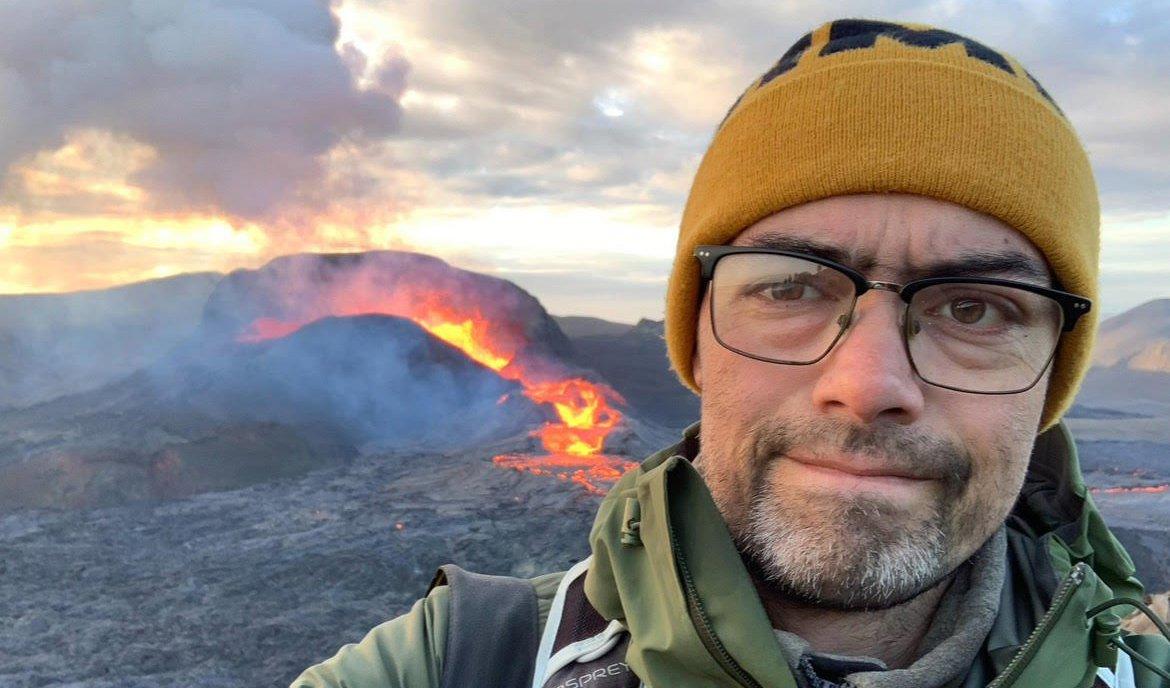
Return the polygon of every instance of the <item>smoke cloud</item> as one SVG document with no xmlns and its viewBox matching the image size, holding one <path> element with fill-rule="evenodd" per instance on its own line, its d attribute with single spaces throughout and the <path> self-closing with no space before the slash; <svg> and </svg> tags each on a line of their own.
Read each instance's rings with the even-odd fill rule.
<svg viewBox="0 0 1170 688">
<path fill-rule="evenodd" d="M 145 190 L 149 205 L 160 211 L 199 211 L 254 218 L 272 214 L 281 204 L 320 184 L 327 172 L 323 156 L 341 142 L 379 139 L 396 131 L 401 113 L 399 101 L 410 65 L 397 53 L 375 68 L 377 77 L 366 87 L 356 84 L 354 66 L 366 67 L 367 58 L 353 45 L 337 47 L 338 21 L 330 6 L 321 0 L 40 0 L 28 3 L 0 2 L 0 184 L 18 163 L 39 152 L 58 149 L 77 131 L 101 130 L 148 147 L 155 153 L 133 172 L 129 182 Z"/>
</svg>

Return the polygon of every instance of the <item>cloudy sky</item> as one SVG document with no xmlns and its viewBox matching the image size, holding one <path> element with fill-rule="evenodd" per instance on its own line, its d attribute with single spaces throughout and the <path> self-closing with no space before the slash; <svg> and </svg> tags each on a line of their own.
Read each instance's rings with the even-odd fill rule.
<svg viewBox="0 0 1170 688">
<path fill-rule="evenodd" d="M 1089 149 L 1101 190 L 1103 213 L 1102 312 L 1112 314 L 1153 297 L 1170 297 L 1170 53 L 1170 4 L 966 0 L 818 3 L 787 0 L 596 0 L 592 2 L 537 0 L 41 0 L 0 3 L 0 293 L 59 291 L 100 287 L 184 272 L 257 266 L 274 256 L 294 252 L 396 248 L 430 252 L 460 266 L 499 274 L 532 291 L 556 314 L 589 314 L 622 321 L 661 316 L 664 285 L 682 206 L 692 175 L 715 126 L 737 94 L 803 33 L 829 19 L 851 16 L 931 23 L 963 33 L 1017 56 L 1061 104 Z"/>
</svg>

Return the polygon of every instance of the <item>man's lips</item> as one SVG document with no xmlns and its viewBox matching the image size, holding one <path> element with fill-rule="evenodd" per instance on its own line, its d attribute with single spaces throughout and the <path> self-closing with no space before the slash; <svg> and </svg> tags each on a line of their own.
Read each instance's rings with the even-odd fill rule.
<svg viewBox="0 0 1170 688">
<path fill-rule="evenodd" d="M 807 467 L 846 474 L 860 478 L 887 478 L 924 482 L 931 481 L 930 477 L 915 473 L 898 467 L 883 465 L 865 457 L 840 457 L 812 456 L 796 454 L 787 454 L 786 458 Z"/>
</svg>

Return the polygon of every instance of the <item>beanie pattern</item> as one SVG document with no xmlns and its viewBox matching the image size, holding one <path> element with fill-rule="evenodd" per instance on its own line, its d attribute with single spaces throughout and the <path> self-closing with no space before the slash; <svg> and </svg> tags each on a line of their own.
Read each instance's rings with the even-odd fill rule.
<svg viewBox="0 0 1170 688">
<path fill-rule="evenodd" d="M 698 392 L 691 368 L 701 287 L 695 245 L 728 243 L 750 225 L 785 208 L 836 195 L 891 192 L 916 194 L 956 203 L 999 219 L 1027 236 L 1045 256 L 1062 288 L 1096 301 L 1099 246 L 1099 209 L 1096 187 L 1086 153 L 1063 112 L 1036 79 L 1011 56 L 963 36 L 929 26 L 847 18 L 828 23 L 801 37 L 779 60 L 744 91 L 721 122 L 695 176 L 682 219 L 674 264 L 667 289 L 666 336 L 672 367 L 686 386 Z M 1096 325 L 1095 310 L 1063 336 L 1055 360 L 1041 426 L 1053 426 L 1068 408 L 1088 366 Z"/>
</svg>

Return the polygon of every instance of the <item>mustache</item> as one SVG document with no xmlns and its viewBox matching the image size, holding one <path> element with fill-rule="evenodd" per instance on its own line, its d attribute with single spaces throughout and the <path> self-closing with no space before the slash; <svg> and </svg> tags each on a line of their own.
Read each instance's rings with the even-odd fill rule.
<svg viewBox="0 0 1170 688">
<path fill-rule="evenodd" d="M 863 455 L 875 459 L 884 467 L 905 475 L 940 481 L 949 494 L 959 495 L 971 479 L 973 462 L 971 455 L 962 445 L 938 437 L 907 431 L 899 426 L 885 425 L 868 428 L 832 421 L 807 421 L 783 423 L 763 419 L 754 425 L 749 433 L 755 466 L 762 468 L 798 448 L 816 455 Z"/>
</svg>

